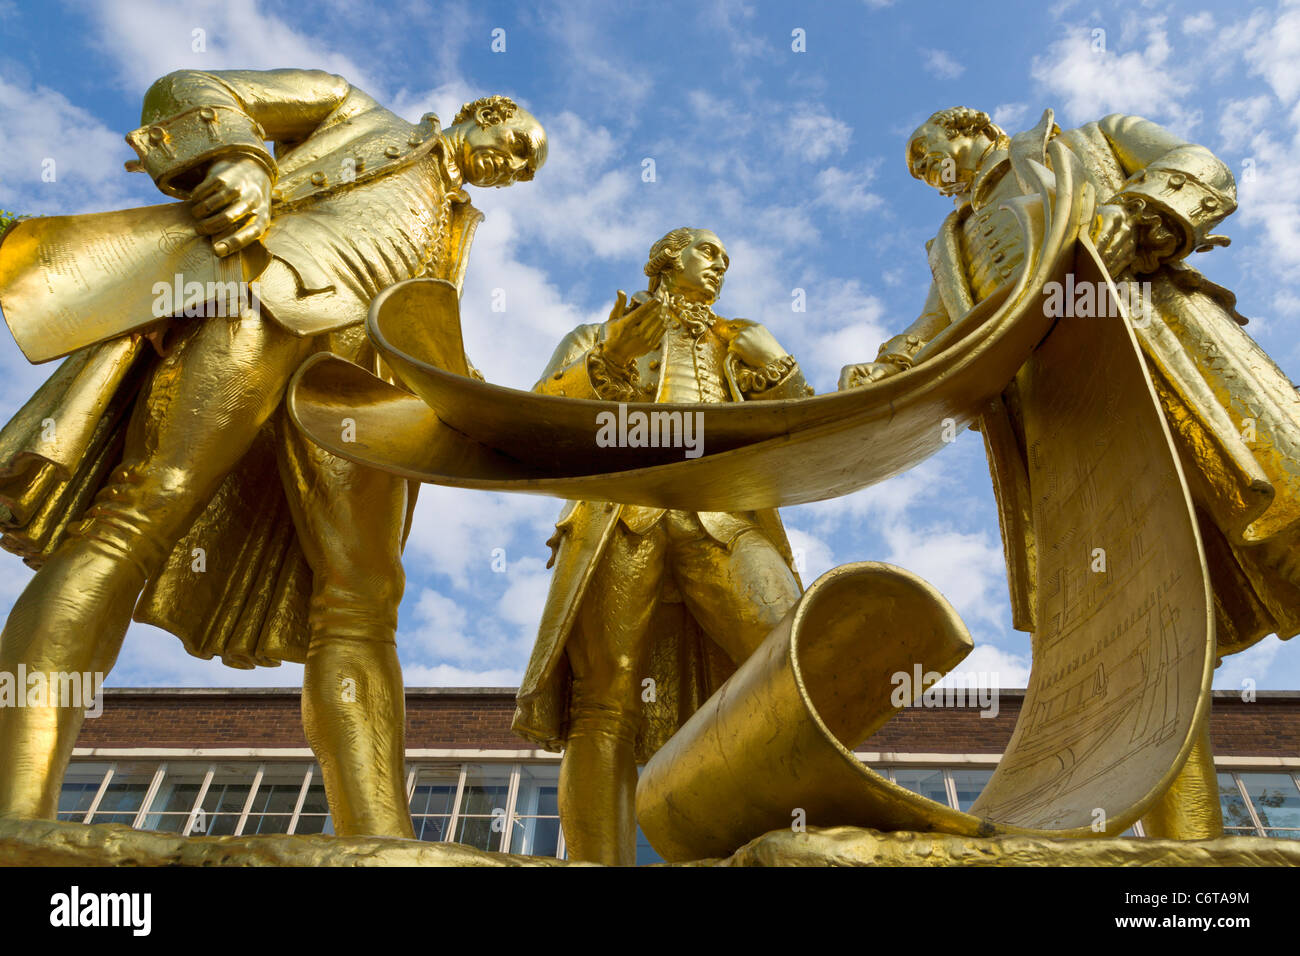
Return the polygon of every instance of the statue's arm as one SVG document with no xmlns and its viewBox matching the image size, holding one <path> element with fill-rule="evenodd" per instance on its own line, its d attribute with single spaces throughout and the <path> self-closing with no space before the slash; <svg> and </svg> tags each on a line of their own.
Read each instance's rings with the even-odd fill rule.
<svg viewBox="0 0 1300 956">
<path fill-rule="evenodd" d="M 1126 206 L 1141 228 L 1139 271 L 1148 271 L 1163 262 L 1185 257 L 1189 252 L 1227 244 L 1227 238 L 1210 234 L 1212 229 L 1236 209 L 1236 184 L 1230 169 L 1207 148 L 1186 141 L 1151 121 L 1135 116 L 1115 114 L 1106 117 L 1098 124 L 1128 178 L 1117 195 L 1108 201 Z"/>
<path fill-rule="evenodd" d="M 597 347 L 600 340 L 601 325 L 584 325 L 566 335 L 555 350 L 541 378 L 533 388 L 535 392 L 573 398 L 600 399 L 623 401 L 635 400 L 631 390 L 633 383 L 626 370 L 618 368 L 604 359 Z"/>
<path fill-rule="evenodd" d="M 815 393 L 796 360 L 764 325 L 748 320 L 734 319 L 728 325 L 727 334 L 732 336 L 730 347 L 731 374 L 736 388 L 744 400 L 775 400 L 806 397 Z"/>
<path fill-rule="evenodd" d="M 860 386 L 912 367 L 916 355 L 927 342 L 950 324 L 951 319 L 941 297 L 937 283 L 932 282 L 925 303 L 919 316 L 907 329 L 889 339 L 880 346 L 876 360 L 872 362 L 847 365 L 842 369 L 838 386 L 841 390 Z"/>
<path fill-rule="evenodd" d="M 308 137 L 352 90 L 345 78 L 321 71 L 289 69 L 264 71 L 176 71 L 157 80 L 145 95 L 141 127 L 126 137 L 140 157 L 138 167 L 149 174 L 164 193 L 184 199 L 203 178 L 213 161 L 250 158 L 264 167 L 273 182 L 279 171 L 265 141 L 291 145 Z"/>
</svg>

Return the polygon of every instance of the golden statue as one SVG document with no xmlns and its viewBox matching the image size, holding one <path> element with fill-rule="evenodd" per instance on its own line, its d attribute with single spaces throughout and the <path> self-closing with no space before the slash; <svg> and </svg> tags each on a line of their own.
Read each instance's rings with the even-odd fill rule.
<svg viewBox="0 0 1300 956">
<path fill-rule="evenodd" d="M 1101 201 L 1091 233 L 1113 279 L 1135 291 L 1133 325 L 1188 480 L 1213 591 L 1218 655 L 1235 654 L 1274 632 L 1284 640 L 1300 632 L 1300 471 L 1300 396 L 1289 380 L 1243 330 L 1233 295 L 1184 263 L 1188 254 L 1228 243 L 1210 232 L 1236 208 L 1233 174 L 1213 154 L 1144 119 L 1117 114 L 1062 133 L 1048 113 L 1032 138 L 1060 143 L 1077 157 Z M 1006 203 L 1024 191 L 1011 169 L 1010 138 L 981 111 L 960 107 L 937 112 L 912 134 L 906 150 L 911 174 L 954 198 L 956 207 L 927 248 L 934 279 L 920 317 L 907 329 L 883 344 L 875 362 L 845 367 L 840 387 L 853 387 L 910 369 L 921 349 L 1015 273 L 1026 254 L 1019 229 Z M 1023 399 L 1017 378 L 979 419 L 998 505 L 1015 628 L 1033 631 L 1036 554 L 1023 422 Z M 1207 728 L 1203 725 L 1184 774 L 1144 823 L 1149 834 L 1188 838 L 1220 835 L 1221 822 Z M 1061 322 L 1097 320 L 1081 307 L 1093 290 L 1079 282 L 1076 296 L 1068 283 L 1052 292 L 1064 297 Z"/>
<path fill-rule="evenodd" d="M 96 215 L 29 220 L 9 229 L 0 248 L 0 307 L 25 353 L 36 360 L 72 354 L 0 434 L 0 499 L 5 507 L 3 544 L 39 569 L 15 605 L 0 640 L 0 671 L 108 673 L 132 617 L 178 634 L 190 653 L 244 668 L 293 660 L 304 663 L 303 714 L 306 733 L 320 763 L 336 833 L 412 836 L 404 784 L 404 692 L 394 635 L 404 580 L 400 557 L 415 498 L 415 483 L 331 455 L 292 428 L 283 408 L 286 385 L 305 358 L 324 350 L 378 371 L 382 368 L 363 326 L 371 299 L 388 285 L 418 276 L 436 277 L 459 289 L 478 214 L 463 190 L 530 180 L 546 158 L 546 134 L 534 118 L 506 97 L 490 96 L 466 105 L 445 130 L 432 113 L 411 125 L 338 76 L 315 70 L 176 72 L 156 82 L 145 97 L 142 127 L 128 136 L 142 170 L 180 204 Z M 0 707 L 0 815 L 51 818 L 83 715 L 82 707 Z M 229 313 L 208 311 L 204 279 L 256 281 Z"/>
<path fill-rule="evenodd" d="M 566 842 L 573 858 L 616 864 L 635 862 L 636 826 L 633 804 L 638 764 L 654 752 L 779 623 L 802 590 L 777 512 L 702 512 L 572 500 L 565 507 L 550 543 L 555 571 L 534 651 L 518 693 L 514 730 L 552 750 L 563 750 L 559 797 Z M 621 291 L 606 323 L 579 326 L 561 341 L 534 390 L 548 395 L 647 403 L 723 403 L 803 396 L 811 391 L 796 363 L 764 326 L 742 319 L 724 319 L 712 311 L 730 261 L 722 241 L 708 229 L 678 228 L 652 244 L 644 270 L 650 285 L 629 304 Z M 700 455 L 709 438 L 688 412 L 653 420 L 622 426 L 629 446 L 677 447 L 681 456 Z"/>
<path fill-rule="evenodd" d="M 653 305 L 644 294 L 561 352 L 541 386 L 565 393 L 520 392 L 472 379 L 464 365 L 455 288 L 434 278 L 400 282 L 375 298 L 368 321 L 370 338 L 404 389 L 336 355 L 313 355 L 290 383 L 288 412 L 305 433 L 335 455 L 404 476 L 451 486 L 556 495 L 581 502 L 559 527 L 560 564 L 515 727 L 548 747 L 564 746 L 581 692 L 566 648 L 592 644 L 586 631 L 656 633 L 636 618 L 689 609 L 670 600 L 617 606 L 617 590 L 580 591 L 613 560 L 609 540 L 636 540 L 615 515 L 757 511 L 844 494 L 900 473 L 945 447 L 953 429 L 977 422 L 1014 377 L 1021 383 L 1027 474 L 1035 489 L 1033 533 L 1036 546 L 1033 663 L 1021 719 L 992 780 L 968 813 L 912 793 L 863 766 L 853 749 L 971 650 L 968 633 L 937 592 L 901 569 L 866 563 L 834 569 L 802 593 L 766 637 L 746 641 L 747 656 L 706 702 L 694 689 L 714 678 L 702 668 L 682 673 L 673 632 L 666 664 L 652 661 L 640 683 L 647 719 L 640 748 L 623 742 L 617 761 L 670 737 L 647 761 L 636 789 L 636 816 L 653 845 L 672 861 L 724 855 L 754 838 L 802 819 L 807 825 L 1076 839 L 1120 834 L 1160 801 L 1192 754 L 1207 711 L 1213 663 L 1213 610 L 1202 548 L 1183 472 L 1126 312 L 1080 324 L 1057 321 L 1043 291 L 1072 277 L 1096 286 L 1108 305 L 1119 296 L 1089 235 L 1100 197 L 1080 158 L 1037 129 L 1015 137 L 1008 150 L 1020 193 L 1006 204 L 1024 247 L 1024 259 L 998 286 L 917 351 L 914 368 L 829 395 L 771 394 L 767 401 L 739 402 L 662 401 L 660 367 L 590 353 L 602 329 L 624 319 L 647 341 L 661 334 Z M 603 836 L 577 820 L 575 853 L 602 842 L 627 861 L 632 816 L 616 782 L 603 792 L 589 775 L 583 784 L 607 806 Z M 672 420 L 693 421 L 703 443 L 647 440 L 624 423 Z M 1110 565 L 1098 574 L 1080 553 L 1081 530 L 1111 551 Z M 920 669 L 908 702 L 894 700 L 892 676 Z M 357 423 L 355 440 L 341 440 L 337 424 L 345 415 Z M 788 367 L 782 361 L 761 376 L 779 384 Z M 753 369 L 731 368 L 741 393 Z M 622 718 L 605 745 L 633 731 Z M 606 615 L 585 610 L 595 596 Z"/>
</svg>

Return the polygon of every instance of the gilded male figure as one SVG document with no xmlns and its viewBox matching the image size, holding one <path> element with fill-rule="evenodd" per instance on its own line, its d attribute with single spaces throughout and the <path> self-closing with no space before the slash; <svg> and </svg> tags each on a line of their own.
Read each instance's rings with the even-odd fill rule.
<svg viewBox="0 0 1300 956">
<path fill-rule="evenodd" d="M 1114 280 L 1150 284 L 1134 327 L 1187 476 L 1210 571 L 1219 656 L 1245 650 L 1272 632 L 1284 640 L 1300 632 L 1300 397 L 1291 382 L 1243 330 L 1233 295 L 1185 264 L 1189 253 L 1228 243 L 1211 231 L 1236 208 L 1235 182 L 1229 169 L 1212 153 L 1141 117 L 1116 114 L 1065 132 L 1053 125 L 1050 112 L 1030 135 L 1038 143 L 1053 137 L 1078 156 L 1101 204 L 1091 232 Z M 921 315 L 908 329 L 884 343 L 875 362 L 845 367 L 840 387 L 853 387 L 911 367 L 920 347 L 1014 275 L 1026 253 L 1013 215 L 998 204 L 1021 194 L 1009 160 L 1010 138 L 981 111 L 959 107 L 937 112 L 912 134 L 906 152 L 910 173 L 953 198 L 956 206 L 928 247 L 933 281 Z M 1019 391 L 1014 381 L 980 420 L 996 496 L 1007 561 L 1014 627 L 1033 630 L 1034 542 Z M 1202 726 L 1199 740 L 1170 796 L 1144 821 L 1149 835 L 1204 837 L 1220 833 L 1217 792 L 1207 730 Z"/>
<path fill-rule="evenodd" d="M 503 96 L 468 103 L 445 130 L 431 113 L 416 125 L 403 120 L 339 76 L 309 70 L 174 72 L 155 83 L 144 98 L 143 127 L 127 136 L 145 170 L 165 194 L 190 202 L 199 233 L 212 236 L 216 255 L 234 255 L 259 240 L 272 257 L 260 276 L 260 312 L 175 322 L 151 338 L 165 354 L 153 355 L 137 337 L 77 351 L 34 398 L 36 421 L 49 417 L 57 427 L 90 408 L 104 420 L 79 460 L 61 474 L 24 451 L 16 420 L 0 436 L 6 459 L 0 490 L 8 510 L 5 543 L 40 568 L 13 608 L 0 641 L 0 670 L 109 672 L 132 616 L 180 635 L 190 653 L 245 667 L 291 659 L 304 662 L 303 715 L 307 736 L 320 762 L 336 833 L 412 836 L 404 789 L 404 694 L 394 635 L 404 580 L 400 557 L 416 489 L 401 479 L 333 457 L 295 431 L 281 403 L 289 378 L 307 357 L 324 349 L 381 372 L 363 327 L 370 299 L 391 283 L 426 274 L 460 283 L 478 214 L 462 187 L 504 186 L 532 178 L 547 156 L 544 130 L 531 115 Z M 53 818 L 63 775 L 84 715 L 78 707 L 0 709 L 0 814 Z M 131 375 L 99 375 L 97 365 L 124 360 L 135 364 Z M 127 276 L 122 282 L 171 282 L 172 276 Z M 103 383 L 103 395 L 84 395 L 87 379 Z"/>
<path fill-rule="evenodd" d="M 573 858 L 622 865 L 635 863 L 635 788 L 638 762 L 646 760 L 764 639 L 802 592 L 778 513 L 702 513 L 573 500 L 566 505 L 551 541 L 555 570 L 536 645 L 519 692 L 514 730 L 552 750 L 563 750 L 559 797 L 566 842 Z M 762 324 L 720 317 L 712 310 L 730 262 L 722 241 L 710 230 L 679 228 L 653 244 L 644 270 L 650 286 L 628 303 L 622 291 L 606 323 L 579 326 L 560 343 L 535 390 L 549 394 L 630 402 L 727 402 L 796 397 L 812 393 L 795 361 Z"/>
</svg>

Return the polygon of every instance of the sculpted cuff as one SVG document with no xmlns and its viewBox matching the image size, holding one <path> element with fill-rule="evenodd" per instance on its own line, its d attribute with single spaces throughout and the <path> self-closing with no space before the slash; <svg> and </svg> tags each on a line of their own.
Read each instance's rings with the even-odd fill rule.
<svg viewBox="0 0 1300 956">
<path fill-rule="evenodd" d="M 257 122 L 239 110 L 228 106 L 201 106 L 132 131 L 125 137 L 141 159 L 128 165 L 128 169 L 146 171 L 165 194 L 184 199 L 201 180 L 209 163 L 218 159 L 231 159 L 242 156 L 253 158 L 265 167 L 274 182 L 278 174 L 278 167 L 265 145 L 265 133 Z"/>
<path fill-rule="evenodd" d="M 1183 258 L 1193 250 L 1202 251 L 1229 243 L 1228 237 L 1211 234 L 1210 230 L 1236 209 L 1235 188 L 1230 174 L 1215 157 L 1199 147 L 1190 146 L 1172 152 L 1133 176 L 1113 199 L 1136 213 L 1139 226 L 1139 271 L 1150 271 L 1143 259 L 1164 261 Z M 1149 235 L 1154 216 L 1158 216 L 1162 228 Z M 1156 247 L 1169 247 L 1169 252 L 1158 255 Z"/>
<path fill-rule="evenodd" d="M 798 368 L 796 360 L 791 355 L 785 355 L 769 363 L 761 369 L 739 368 L 735 375 L 737 387 L 746 395 L 761 393 L 779 385 L 795 373 Z"/>
<path fill-rule="evenodd" d="M 639 376 L 635 359 L 620 367 L 605 356 L 602 345 L 598 344 L 586 355 L 586 368 L 595 392 L 600 398 L 611 401 L 627 402 L 636 400 L 638 392 Z"/>
</svg>

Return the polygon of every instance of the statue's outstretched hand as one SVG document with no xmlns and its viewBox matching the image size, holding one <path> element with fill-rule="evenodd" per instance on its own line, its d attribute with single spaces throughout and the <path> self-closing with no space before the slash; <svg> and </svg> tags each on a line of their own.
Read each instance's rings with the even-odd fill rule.
<svg viewBox="0 0 1300 956">
<path fill-rule="evenodd" d="M 660 300 L 652 298 L 635 305 L 625 313 L 627 306 L 627 296 L 621 289 L 617 294 L 617 300 L 609 316 L 606 333 L 602 348 L 606 357 L 621 366 L 658 347 L 664 333 L 665 325 Z"/>
<path fill-rule="evenodd" d="M 250 158 L 214 161 L 205 179 L 191 193 L 192 213 L 198 221 L 197 230 L 201 234 L 214 236 L 214 250 L 218 256 L 230 255 L 260 238 L 270 225 L 271 179 L 264 166 Z"/>
<path fill-rule="evenodd" d="M 839 379 L 838 390 L 844 390 L 863 386 L 903 371 L 902 367 L 893 363 L 885 362 L 871 362 L 848 365 L 843 368 Z"/>
</svg>

